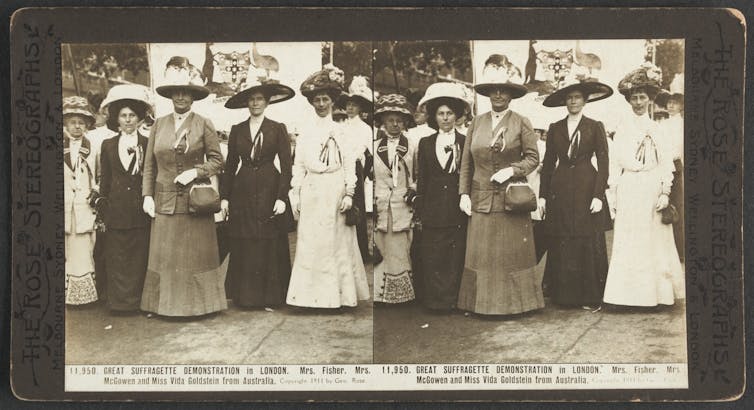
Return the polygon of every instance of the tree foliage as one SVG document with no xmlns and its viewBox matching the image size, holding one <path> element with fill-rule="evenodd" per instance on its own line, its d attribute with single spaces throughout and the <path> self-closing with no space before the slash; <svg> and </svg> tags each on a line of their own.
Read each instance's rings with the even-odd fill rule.
<svg viewBox="0 0 754 410">
<path fill-rule="evenodd" d="M 668 87 L 676 74 L 684 72 L 684 44 L 683 40 L 667 39 L 669 40 L 658 40 L 656 44 L 655 64 L 662 70 L 662 84 L 664 88 Z"/>
<path fill-rule="evenodd" d="M 124 69 L 129 71 L 135 76 L 142 72 L 148 72 L 149 70 L 147 51 L 145 44 L 73 44 L 70 46 L 74 67 L 79 73 L 84 74 L 94 75 L 105 78 L 110 78 L 119 76 Z"/>
</svg>

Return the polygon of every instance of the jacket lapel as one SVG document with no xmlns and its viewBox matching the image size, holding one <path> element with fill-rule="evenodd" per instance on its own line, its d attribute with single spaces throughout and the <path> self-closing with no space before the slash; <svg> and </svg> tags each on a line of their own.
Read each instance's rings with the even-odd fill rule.
<svg viewBox="0 0 754 410">
<path fill-rule="evenodd" d="M 388 157 L 387 136 L 383 133 L 378 135 L 379 141 L 377 148 L 377 154 L 386 167 L 386 168 L 390 169 L 390 162 Z"/>
</svg>

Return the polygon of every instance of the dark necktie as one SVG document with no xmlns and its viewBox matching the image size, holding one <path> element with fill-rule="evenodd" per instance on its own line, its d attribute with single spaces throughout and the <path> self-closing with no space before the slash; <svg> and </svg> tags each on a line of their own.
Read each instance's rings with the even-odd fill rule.
<svg viewBox="0 0 754 410">
<path fill-rule="evenodd" d="M 449 173 L 453 172 L 453 171 L 452 167 L 454 163 L 454 159 L 453 146 L 451 145 L 446 145 L 443 150 L 447 153 L 449 152 L 450 154 L 448 158 L 444 167 L 444 172 Z"/>
<path fill-rule="evenodd" d="M 578 151 L 580 139 L 580 131 L 576 130 L 573 135 L 572 135 L 568 153 L 568 156 L 571 162 L 574 162 L 576 159 Z"/>
</svg>

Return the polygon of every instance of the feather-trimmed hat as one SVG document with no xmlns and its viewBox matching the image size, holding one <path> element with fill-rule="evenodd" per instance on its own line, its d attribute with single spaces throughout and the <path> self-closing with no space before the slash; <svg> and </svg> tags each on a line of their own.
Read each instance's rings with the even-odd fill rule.
<svg viewBox="0 0 754 410">
<path fill-rule="evenodd" d="M 279 81 L 265 77 L 254 77 L 251 81 L 247 80 L 245 88 L 237 93 L 226 102 L 224 106 L 231 109 L 244 108 L 248 107 L 248 98 L 255 92 L 260 92 L 267 96 L 270 104 L 286 101 L 294 97 L 295 91 L 291 88 L 285 85 L 279 83 Z"/>
<path fill-rule="evenodd" d="M 319 93 L 324 92 L 331 96 L 333 101 L 337 100 L 343 91 L 344 85 L 344 71 L 331 64 L 327 64 L 320 70 L 309 76 L 300 86 L 300 92 L 306 97 L 310 99 Z"/>
<path fill-rule="evenodd" d="M 94 124 L 96 119 L 93 113 L 94 110 L 85 97 L 77 96 L 64 97 L 63 99 L 62 113 L 63 117 L 77 115 L 82 117 L 89 122 L 89 128 Z"/>
<path fill-rule="evenodd" d="M 585 102 L 592 102 L 602 100 L 608 98 L 613 94 L 613 90 L 609 85 L 599 82 L 592 78 L 587 78 L 582 80 L 578 79 L 573 79 L 551 94 L 543 101 L 543 105 L 547 107 L 554 107 L 565 106 L 568 94 L 574 91 L 580 91 L 584 96 Z"/>
<path fill-rule="evenodd" d="M 466 109 L 470 109 L 466 96 L 465 87 L 461 84 L 446 82 L 439 82 L 430 85 L 422 98 L 419 102 L 418 106 L 426 106 L 427 118 L 427 124 L 434 129 L 438 129 L 438 125 L 435 117 L 437 109 L 442 105 L 446 104 L 459 116 L 463 115 Z"/>
<path fill-rule="evenodd" d="M 381 121 L 381 119 L 385 114 L 392 113 L 397 113 L 405 116 L 407 121 L 411 121 L 413 118 L 413 109 L 404 96 L 399 94 L 387 94 L 379 97 L 376 102 L 376 108 L 374 112 L 374 116 L 376 120 Z"/>
<path fill-rule="evenodd" d="M 474 87 L 475 91 L 484 96 L 488 96 L 495 89 L 502 89 L 511 95 L 512 99 L 523 97 L 528 91 L 526 87 L 520 84 L 522 81 L 519 69 L 513 65 L 505 55 L 497 54 L 492 54 L 486 61 L 480 80 Z"/>
<path fill-rule="evenodd" d="M 164 74 L 163 85 L 156 88 L 156 92 L 160 95 L 166 98 L 171 98 L 176 91 L 187 91 L 193 95 L 194 100 L 200 100 L 206 98 L 210 92 L 204 85 L 205 84 L 202 73 L 194 66 L 189 62 L 188 58 L 180 56 L 174 56 L 167 62 Z"/>
<path fill-rule="evenodd" d="M 618 91 L 627 98 L 637 89 L 644 89 L 652 100 L 655 98 L 660 89 L 662 80 L 662 73 L 661 69 L 650 62 L 646 62 L 638 68 L 627 74 L 618 84 Z"/>
<path fill-rule="evenodd" d="M 356 103 L 361 107 L 362 111 L 370 111 L 373 107 L 373 92 L 369 86 L 368 79 L 363 76 L 354 76 L 348 89 L 348 93 L 342 94 L 341 99 L 343 104 L 350 101 Z"/>
</svg>

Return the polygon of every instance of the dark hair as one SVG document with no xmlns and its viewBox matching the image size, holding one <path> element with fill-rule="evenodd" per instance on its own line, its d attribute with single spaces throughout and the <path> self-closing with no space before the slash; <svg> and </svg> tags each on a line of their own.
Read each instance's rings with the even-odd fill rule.
<svg viewBox="0 0 754 410">
<path fill-rule="evenodd" d="M 309 94 L 306 96 L 309 103 L 313 105 L 313 99 L 317 96 L 321 94 L 325 94 L 329 96 L 332 101 L 333 106 L 342 93 L 338 90 L 332 89 L 322 89 Z"/>
<path fill-rule="evenodd" d="M 674 93 L 668 98 L 668 102 L 674 102 L 680 104 L 682 107 L 684 104 L 684 95 L 680 93 Z"/>
<path fill-rule="evenodd" d="M 129 108 L 136 114 L 140 121 L 145 119 L 147 112 L 147 107 L 145 103 L 141 101 L 130 99 L 124 99 L 122 100 L 118 100 L 113 102 L 108 105 L 108 116 L 106 124 L 109 129 L 117 132 L 119 129 L 118 117 L 120 112 L 123 108 Z"/>
<path fill-rule="evenodd" d="M 465 110 L 464 103 L 455 98 L 445 97 L 440 97 L 431 100 L 426 103 L 427 119 L 427 124 L 432 128 L 438 130 L 439 126 L 436 120 L 436 114 L 438 109 L 442 106 L 447 106 L 453 111 L 457 118 L 463 117 Z"/>
<path fill-rule="evenodd" d="M 640 86 L 632 88 L 629 92 L 623 94 L 627 102 L 630 102 L 630 99 L 633 94 L 644 93 L 648 96 L 651 101 L 654 101 L 659 91 L 659 89 L 655 87 L 649 86 Z"/>
</svg>

